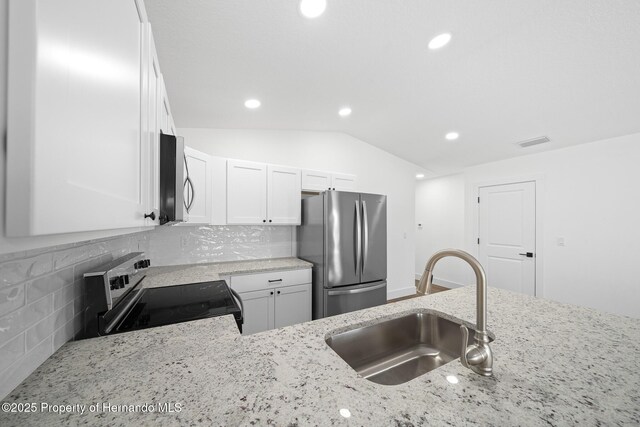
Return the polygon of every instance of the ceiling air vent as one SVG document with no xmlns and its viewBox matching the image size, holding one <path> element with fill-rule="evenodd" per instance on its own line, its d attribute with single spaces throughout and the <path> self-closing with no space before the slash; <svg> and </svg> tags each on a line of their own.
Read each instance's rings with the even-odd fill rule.
<svg viewBox="0 0 640 427">
<path fill-rule="evenodd" d="M 518 142 L 516 144 L 523 148 L 524 148 L 549 142 L 550 140 L 548 137 L 544 136 L 540 137 Z"/>
</svg>

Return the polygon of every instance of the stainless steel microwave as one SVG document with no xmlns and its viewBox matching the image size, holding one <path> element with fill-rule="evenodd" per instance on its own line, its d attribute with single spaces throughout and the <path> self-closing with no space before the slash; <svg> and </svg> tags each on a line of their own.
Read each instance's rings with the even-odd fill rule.
<svg viewBox="0 0 640 427">
<path fill-rule="evenodd" d="M 160 155 L 159 176 L 160 174 L 159 220 L 161 225 L 182 222 L 184 219 L 184 213 L 183 209 L 184 199 L 183 184 L 184 186 L 184 141 L 182 137 L 178 137 L 166 134 L 161 134 L 160 139 Z"/>
</svg>

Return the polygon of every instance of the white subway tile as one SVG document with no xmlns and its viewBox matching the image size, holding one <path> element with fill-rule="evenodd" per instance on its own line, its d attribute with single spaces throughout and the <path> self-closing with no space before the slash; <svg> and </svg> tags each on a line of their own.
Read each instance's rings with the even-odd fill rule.
<svg viewBox="0 0 640 427">
<path fill-rule="evenodd" d="M 4 371 L 6 368 L 12 364 L 17 360 L 24 355 L 25 351 L 25 334 L 20 334 L 15 337 L 0 347 L 0 372 Z"/>
<path fill-rule="evenodd" d="M 50 336 L 12 365 L 0 373 L 0 398 L 7 395 L 24 380 L 48 358 L 53 354 L 53 336 Z"/>
<path fill-rule="evenodd" d="M 20 283 L 30 279 L 47 273 L 52 271 L 53 266 L 52 259 L 52 255 L 47 253 L 42 255 L 10 261 L 0 264 L 0 286 L 8 286 Z"/>
<path fill-rule="evenodd" d="M 52 313 L 53 305 L 53 295 L 51 294 L 33 303 L 27 305 L 0 318 L 0 345 L 1 345 Z"/>
<path fill-rule="evenodd" d="M 24 284 L 14 286 L 0 289 L 0 317 L 25 305 L 25 288 Z"/>
<path fill-rule="evenodd" d="M 59 290 L 54 293 L 54 311 L 60 309 L 70 302 L 74 301 L 75 297 L 74 293 L 75 291 L 75 287 L 74 282 L 70 284 L 65 286 Z"/>
<path fill-rule="evenodd" d="M 34 348 L 44 340 L 52 335 L 55 329 L 54 326 L 54 318 L 53 313 L 38 322 L 34 325 L 25 331 L 25 338 L 26 350 L 29 351 Z"/>
<path fill-rule="evenodd" d="M 74 335 L 74 320 L 72 319 L 60 328 L 55 331 L 53 338 L 53 348 L 54 352 L 56 351 L 63 345 L 67 342 L 73 339 Z"/>
<path fill-rule="evenodd" d="M 73 268 L 68 268 L 50 275 L 44 276 L 26 284 L 27 303 L 35 301 L 46 295 L 51 294 L 61 289 L 65 286 L 73 283 Z"/>
</svg>

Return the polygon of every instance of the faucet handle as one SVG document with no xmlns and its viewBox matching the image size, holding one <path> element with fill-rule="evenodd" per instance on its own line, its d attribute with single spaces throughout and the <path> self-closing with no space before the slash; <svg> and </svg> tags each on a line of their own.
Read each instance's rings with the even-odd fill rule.
<svg viewBox="0 0 640 427">
<path fill-rule="evenodd" d="M 460 328 L 462 335 L 460 360 L 463 366 L 467 368 L 471 368 L 470 367 L 467 360 L 467 354 L 469 334 L 468 328 L 464 325 L 460 325 Z"/>
</svg>

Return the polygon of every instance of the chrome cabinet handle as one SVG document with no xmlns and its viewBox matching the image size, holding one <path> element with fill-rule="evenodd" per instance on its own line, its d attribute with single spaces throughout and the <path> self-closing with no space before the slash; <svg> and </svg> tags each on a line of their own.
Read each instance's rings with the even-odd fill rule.
<svg viewBox="0 0 640 427">
<path fill-rule="evenodd" d="M 361 233 L 362 233 L 361 228 L 361 218 L 360 214 L 359 203 L 357 199 L 355 202 L 356 221 L 355 240 L 356 263 L 355 268 L 355 274 L 358 275 L 358 270 L 361 264 L 361 242 L 362 238 Z"/>
</svg>

